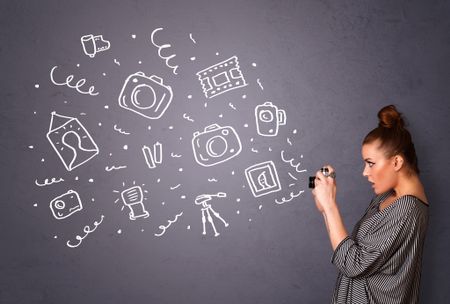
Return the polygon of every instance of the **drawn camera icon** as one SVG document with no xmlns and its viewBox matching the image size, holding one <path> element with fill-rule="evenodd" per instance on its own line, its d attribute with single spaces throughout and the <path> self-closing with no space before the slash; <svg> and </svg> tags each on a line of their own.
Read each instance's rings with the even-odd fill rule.
<svg viewBox="0 0 450 304">
<path fill-rule="evenodd" d="M 278 109 L 278 107 L 270 102 L 265 102 L 264 104 L 256 106 L 255 111 L 257 130 L 258 134 L 264 136 L 275 136 L 278 134 L 279 126 L 286 124 L 286 114 L 284 110 Z"/>
<path fill-rule="evenodd" d="M 119 104 L 121 107 L 134 112 L 149 119 L 159 119 L 165 112 L 172 100 L 173 94 L 171 87 L 163 84 L 163 78 L 153 75 L 148 77 L 142 72 L 139 72 L 132 74 L 126 79 L 119 97 Z"/>
<path fill-rule="evenodd" d="M 216 124 L 213 124 L 206 127 L 203 132 L 195 132 L 193 136 L 192 143 L 195 159 L 198 164 L 206 167 L 215 165 L 226 161 L 238 155 L 242 149 L 241 143 L 237 133 L 232 127 L 228 126 L 222 127 Z"/>
<path fill-rule="evenodd" d="M 64 219 L 79 211 L 83 209 L 79 195 L 76 191 L 70 189 L 69 191 L 53 199 L 50 203 L 50 208 L 54 217 L 59 220 Z"/>
</svg>

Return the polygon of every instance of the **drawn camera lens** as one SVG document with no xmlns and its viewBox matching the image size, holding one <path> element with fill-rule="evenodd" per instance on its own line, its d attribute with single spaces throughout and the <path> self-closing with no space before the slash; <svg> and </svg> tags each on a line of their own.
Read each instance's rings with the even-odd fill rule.
<svg viewBox="0 0 450 304">
<path fill-rule="evenodd" d="M 262 122 L 272 122 L 274 119 L 274 115 L 273 115 L 272 111 L 267 110 L 263 110 L 259 113 L 259 117 Z"/>
<path fill-rule="evenodd" d="M 148 109 L 154 106 L 156 101 L 156 94 L 154 89 L 150 86 L 146 84 L 140 84 L 134 88 L 131 95 L 131 99 L 132 103 L 136 108 L 143 109 L 143 110 Z"/>
<path fill-rule="evenodd" d="M 209 156 L 212 157 L 220 157 L 224 155 L 227 151 L 228 147 L 228 144 L 225 138 L 221 136 L 214 136 L 207 141 L 206 146 L 206 150 Z"/>
</svg>

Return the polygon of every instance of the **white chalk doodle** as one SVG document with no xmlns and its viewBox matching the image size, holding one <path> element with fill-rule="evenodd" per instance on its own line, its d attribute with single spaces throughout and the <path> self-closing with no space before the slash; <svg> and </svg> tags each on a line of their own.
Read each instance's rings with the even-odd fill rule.
<svg viewBox="0 0 450 304">
<path fill-rule="evenodd" d="M 291 147 L 293 145 L 289 137 L 287 138 L 287 142 Z"/>
<path fill-rule="evenodd" d="M 114 124 L 113 129 L 121 134 L 128 135 L 132 134 L 131 133 L 124 131 L 120 128 L 118 128 L 116 124 Z"/>
<path fill-rule="evenodd" d="M 239 63 L 237 56 L 234 56 L 230 58 L 200 71 L 197 74 L 201 84 L 205 97 L 210 98 L 221 94 L 231 90 L 246 86 L 247 84 L 240 70 Z"/>
<path fill-rule="evenodd" d="M 81 211 L 83 208 L 79 195 L 77 192 L 72 189 L 56 197 L 50 202 L 49 206 L 55 219 L 59 220 L 64 219 L 79 211 Z"/>
<path fill-rule="evenodd" d="M 116 59 L 114 57 L 114 63 L 119 66 L 120 66 L 120 62 Z"/>
<path fill-rule="evenodd" d="M 181 184 L 178 184 L 175 186 L 170 187 L 170 190 L 174 190 L 181 186 Z"/>
<path fill-rule="evenodd" d="M 289 172 L 288 173 L 288 174 L 292 179 L 297 180 L 299 180 Z"/>
<path fill-rule="evenodd" d="M 286 124 L 286 114 L 284 110 L 278 109 L 278 107 L 270 102 L 266 102 L 261 105 L 257 105 L 255 108 L 255 114 L 257 130 L 257 133 L 262 136 L 275 136 L 278 134 L 279 126 Z"/>
<path fill-rule="evenodd" d="M 214 231 L 216 237 L 220 235 L 220 233 L 218 233 L 214 224 L 214 220 L 212 216 L 213 215 L 218 219 L 223 222 L 224 226 L 227 227 L 230 225 L 220 216 L 220 214 L 213 209 L 211 205 L 206 202 L 210 201 L 213 197 L 223 198 L 227 196 L 225 192 L 219 192 L 215 194 L 202 194 L 197 196 L 195 200 L 195 205 L 201 205 L 203 231 L 202 234 L 206 236 L 206 220 L 208 220 Z"/>
<path fill-rule="evenodd" d="M 118 99 L 121 107 L 149 119 L 159 119 L 167 109 L 171 102 L 173 97 L 173 93 L 171 87 L 163 83 L 163 79 L 155 75 L 147 76 L 142 72 L 137 72 L 130 75 L 125 81 Z"/>
<path fill-rule="evenodd" d="M 196 42 L 193 37 L 192 33 L 189 33 L 189 36 L 191 40 L 195 45 L 196 43 Z"/>
<path fill-rule="evenodd" d="M 191 122 L 195 122 L 193 121 L 195 120 L 190 117 L 185 113 L 183 114 L 183 118 Z"/>
<path fill-rule="evenodd" d="M 287 200 L 285 197 L 282 197 L 281 201 L 280 201 L 276 199 L 275 198 L 275 203 L 279 204 L 280 205 L 285 203 L 288 202 L 293 201 L 291 200 L 299 196 L 303 193 L 305 192 L 302 190 L 300 191 L 299 192 L 295 194 L 292 192 L 290 192 L 290 196 Z"/>
<path fill-rule="evenodd" d="M 176 214 L 174 220 L 168 220 L 168 224 L 167 226 L 161 225 L 158 228 L 163 231 L 162 232 L 157 234 L 155 233 L 154 235 L 158 237 L 162 236 L 171 225 L 172 224 L 176 222 L 177 222 L 178 218 L 179 217 L 183 215 L 183 212 Z"/>
<path fill-rule="evenodd" d="M 127 168 L 127 166 L 126 165 L 120 166 L 116 166 L 112 165 L 114 166 L 107 166 L 105 167 L 105 171 L 110 172 L 113 170 L 118 170 Z"/>
<path fill-rule="evenodd" d="M 245 169 L 245 175 L 253 195 L 255 197 L 266 195 L 270 193 L 276 192 L 281 190 L 281 186 L 278 175 L 275 165 L 272 161 L 267 161 L 265 162 L 259 163 L 251 166 Z"/>
<path fill-rule="evenodd" d="M 72 81 L 73 79 L 74 81 L 74 75 L 70 74 L 72 75 L 67 76 L 65 81 L 63 82 L 56 82 L 53 75 L 54 71 L 54 70 L 58 68 L 58 66 L 54 66 L 51 70 L 50 74 L 50 78 L 53 84 L 57 85 L 58 86 L 66 86 L 73 89 L 76 89 L 79 93 L 88 95 L 95 96 L 99 94 L 99 92 L 95 92 L 95 88 L 94 86 L 90 86 L 88 90 L 86 91 L 81 90 L 81 87 L 86 83 L 86 79 L 83 78 L 77 81 L 73 86 Z"/>
<path fill-rule="evenodd" d="M 143 191 L 141 186 L 133 186 L 129 188 L 122 191 L 121 194 L 122 201 L 125 206 L 129 207 L 130 210 L 129 215 L 129 220 L 135 220 L 139 218 L 145 218 L 149 217 L 149 212 L 145 208 L 143 201 L 144 197 L 143 196 Z"/>
<path fill-rule="evenodd" d="M 176 154 L 172 152 L 171 153 L 171 157 L 174 158 L 180 158 L 183 156 L 180 154 Z"/>
<path fill-rule="evenodd" d="M 35 184 L 40 187 L 51 185 L 57 183 L 62 182 L 65 180 L 62 178 L 58 178 L 52 177 L 50 181 L 47 177 L 42 184 L 37 181 L 37 179 L 35 180 Z"/>
<path fill-rule="evenodd" d="M 55 112 L 51 112 L 51 120 L 49 130 L 46 136 L 67 170 L 70 171 L 80 166 L 99 154 L 99 149 L 88 132 L 77 118 L 60 115 Z"/>
<path fill-rule="evenodd" d="M 97 53 L 105 51 L 109 49 L 110 49 L 110 42 L 104 39 L 103 40 L 103 35 L 97 35 L 95 36 L 91 34 L 87 35 L 85 35 L 81 37 L 81 41 L 83 48 L 84 53 L 90 57 L 90 58 L 94 58 Z"/>
<path fill-rule="evenodd" d="M 94 228 L 92 230 L 89 226 L 85 226 L 82 231 L 86 234 L 84 236 L 76 235 L 75 239 L 79 242 L 74 245 L 72 245 L 69 239 L 66 243 L 67 246 L 71 248 L 75 248 L 78 247 L 87 236 L 89 234 L 95 231 L 99 225 L 103 222 L 104 216 L 105 215 L 101 215 L 101 218 L 99 222 L 95 221 L 94 220 L 93 226 L 94 224 Z"/>
<path fill-rule="evenodd" d="M 288 185 L 289 188 L 295 186 L 297 184 L 294 183 L 292 183 Z"/>
<path fill-rule="evenodd" d="M 261 83 L 260 79 L 258 77 L 257 82 L 258 84 L 262 91 L 263 89 L 264 91 L 264 88 Z"/>
<path fill-rule="evenodd" d="M 236 107 L 230 102 L 228 105 L 233 109 L 236 110 Z"/>
<path fill-rule="evenodd" d="M 224 162 L 238 155 L 241 151 L 242 147 L 240 139 L 233 127 L 228 126 L 222 127 L 217 124 L 208 125 L 202 132 L 196 132 L 193 134 L 192 145 L 196 162 L 201 165 L 206 167 L 216 165 Z"/>
<path fill-rule="evenodd" d="M 156 168 L 156 165 L 162 163 L 162 144 L 158 142 L 156 142 L 153 146 L 153 150 L 149 147 L 144 145 L 142 148 L 142 152 L 143 152 L 146 163 L 148 167 L 148 168 L 152 169 Z"/>
<path fill-rule="evenodd" d="M 287 163 L 292 167 L 294 168 L 296 172 L 300 173 L 302 172 L 306 172 L 307 170 L 305 169 L 301 170 L 299 169 L 301 164 L 299 161 L 297 164 L 294 164 L 294 158 L 292 158 L 288 160 L 284 157 L 284 150 L 281 150 L 281 158 L 283 162 Z"/>
<path fill-rule="evenodd" d="M 218 182 L 218 180 L 214 178 L 208 178 L 208 182 Z"/>
<path fill-rule="evenodd" d="M 260 152 L 256 149 L 252 147 L 251 150 L 251 151 L 255 153 L 259 153 Z"/>
<path fill-rule="evenodd" d="M 163 56 L 161 53 L 162 50 L 171 47 L 171 44 L 165 44 L 159 45 L 155 43 L 154 38 L 155 34 L 159 31 L 163 30 L 163 28 L 156 28 L 151 34 L 151 41 L 153 45 L 157 48 L 158 48 L 158 56 L 165 61 L 166 66 L 172 69 L 173 74 L 177 75 L 176 69 L 177 70 L 179 66 L 177 65 L 173 66 L 169 64 L 169 61 L 175 57 L 176 57 L 176 54 L 173 54 L 169 56 Z"/>
</svg>

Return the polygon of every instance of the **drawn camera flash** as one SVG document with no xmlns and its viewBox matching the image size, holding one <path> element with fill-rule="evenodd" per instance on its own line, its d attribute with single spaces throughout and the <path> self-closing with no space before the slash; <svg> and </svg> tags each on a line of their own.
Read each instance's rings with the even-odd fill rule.
<svg viewBox="0 0 450 304">
<path fill-rule="evenodd" d="M 162 144 L 158 142 L 156 142 L 153 146 L 153 152 L 150 147 L 143 145 L 142 149 L 147 165 L 150 169 L 156 168 L 156 164 L 161 164 L 162 162 Z"/>
<path fill-rule="evenodd" d="M 108 50 L 110 47 L 110 42 L 106 40 L 104 40 L 102 35 L 99 35 L 95 36 L 91 34 L 80 37 L 83 48 L 84 53 L 90 57 L 90 58 L 94 58 L 96 54 L 96 53 Z"/>
<path fill-rule="evenodd" d="M 143 192 L 141 186 L 134 186 L 121 192 L 121 197 L 124 204 L 130 208 L 129 216 L 130 220 L 135 220 L 138 218 L 146 218 L 150 215 L 145 209 L 143 202 Z"/>
</svg>

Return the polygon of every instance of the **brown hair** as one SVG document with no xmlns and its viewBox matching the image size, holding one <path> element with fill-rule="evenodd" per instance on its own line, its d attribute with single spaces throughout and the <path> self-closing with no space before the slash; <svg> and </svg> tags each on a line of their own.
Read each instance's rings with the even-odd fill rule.
<svg viewBox="0 0 450 304">
<path fill-rule="evenodd" d="M 409 132 L 405 127 L 405 123 L 401 113 L 397 111 L 396 107 L 393 104 L 382 108 L 378 113 L 379 122 L 378 127 L 369 132 L 363 140 L 363 145 L 370 143 L 378 139 L 381 143 L 379 147 L 384 149 L 387 157 L 391 157 L 395 155 L 402 155 L 407 163 L 408 167 L 416 173 L 419 174 L 418 162 L 411 136 Z"/>
</svg>

